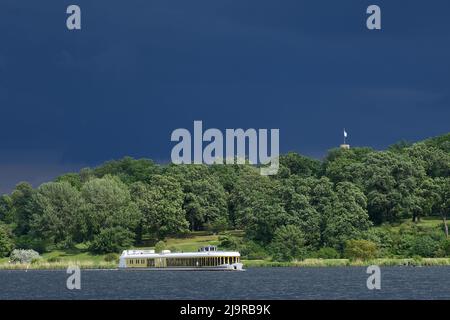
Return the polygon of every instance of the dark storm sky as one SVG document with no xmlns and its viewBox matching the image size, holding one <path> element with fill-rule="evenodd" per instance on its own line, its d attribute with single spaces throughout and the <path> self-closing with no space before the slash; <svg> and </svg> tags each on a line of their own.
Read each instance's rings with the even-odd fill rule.
<svg viewBox="0 0 450 320">
<path fill-rule="evenodd" d="M 177 128 L 192 128 L 194 120 L 202 120 L 206 128 L 279 128 L 281 152 L 293 150 L 316 157 L 323 156 L 328 149 L 341 143 L 343 126 L 349 133 L 349 144 L 382 148 L 402 139 L 414 141 L 450 131 L 450 1 L 279 0 L 138 0 L 121 1 L 101 0 L 0 0 L 0 192 L 6 192 L 23 179 L 36 185 L 64 172 L 98 164 L 106 160 L 126 156 L 147 157 L 163 163 L 170 159 L 170 133 Z M 82 11 L 82 31 L 66 30 L 66 9 L 69 4 L 79 4 Z M 366 30 L 366 7 L 375 3 L 382 8 L 382 31 Z"/>
</svg>

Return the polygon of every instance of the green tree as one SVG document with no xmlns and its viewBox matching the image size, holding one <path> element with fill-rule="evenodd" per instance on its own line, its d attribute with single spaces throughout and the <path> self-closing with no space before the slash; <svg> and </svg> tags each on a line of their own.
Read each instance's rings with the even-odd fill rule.
<svg viewBox="0 0 450 320">
<path fill-rule="evenodd" d="M 371 218 L 376 224 L 380 224 L 386 221 L 391 222 L 396 222 L 403 218 L 408 218 L 414 215 L 420 207 L 420 203 L 422 199 L 417 199 L 417 192 L 426 175 L 424 169 L 420 164 L 409 159 L 406 155 L 389 152 L 378 152 L 369 155 L 364 165 L 363 186 L 368 199 L 368 211 Z"/>
<path fill-rule="evenodd" d="M 166 249 L 166 243 L 164 241 L 160 240 L 161 241 L 158 241 L 155 245 L 154 249 L 156 253 L 160 253 L 164 250 Z"/>
<path fill-rule="evenodd" d="M 447 221 L 448 216 L 450 213 L 450 176 L 445 178 L 438 178 L 434 180 L 437 187 L 438 193 L 438 199 L 436 203 L 436 208 L 440 214 L 443 222 L 445 234 L 448 239 L 449 235 L 449 231 Z"/>
<path fill-rule="evenodd" d="M 402 140 L 396 143 L 395 143 L 388 147 L 387 151 L 390 151 L 396 153 L 404 152 L 406 149 L 412 146 L 412 143 L 406 140 Z"/>
<path fill-rule="evenodd" d="M 178 234 L 188 232 L 188 223 L 185 217 L 185 212 L 183 208 L 184 198 L 184 194 L 180 184 L 172 177 L 156 175 L 152 177 L 150 184 L 146 184 L 141 182 L 134 183 L 131 187 L 132 198 L 137 205 L 141 213 L 142 219 L 142 223 L 138 224 L 142 227 L 143 232 L 148 233 L 156 237 L 161 239 L 170 234 Z"/>
<path fill-rule="evenodd" d="M 414 161 L 420 164 L 420 166 L 424 168 L 426 173 L 430 177 L 445 177 L 450 175 L 450 153 L 440 149 L 436 147 L 430 146 L 423 142 L 417 143 L 404 150 L 410 158 Z"/>
<path fill-rule="evenodd" d="M 450 133 L 449 133 L 429 139 L 428 139 L 423 142 L 429 146 L 438 148 L 448 153 L 450 153 Z"/>
<path fill-rule="evenodd" d="M 138 224 L 142 219 L 141 213 L 135 203 L 131 199 L 130 193 L 126 185 L 117 178 L 108 175 L 101 178 L 95 178 L 88 181 L 84 184 L 81 190 L 82 196 L 86 204 L 85 216 L 84 216 L 87 226 L 87 231 L 85 235 L 85 240 L 92 240 L 95 235 L 99 234 L 102 229 L 118 227 L 131 231 L 135 230 Z"/>
<path fill-rule="evenodd" d="M 13 235 L 10 229 L 7 225 L 0 223 L 0 258 L 4 257 L 9 255 L 9 253 L 14 249 L 15 243 L 14 245 Z"/>
<path fill-rule="evenodd" d="M 160 173 L 160 167 L 151 160 L 147 159 L 134 159 L 130 157 L 125 157 L 122 159 L 109 161 L 98 167 L 94 169 L 94 174 L 98 177 L 102 177 L 108 175 L 113 175 L 118 177 L 125 183 L 129 185 L 130 184 L 140 181 L 142 182 L 147 181 L 154 175 Z"/>
<path fill-rule="evenodd" d="M 211 222 L 206 223 L 205 226 L 206 229 L 216 234 L 223 231 L 227 230 L 229 227 L 229 223 L 227 218 L 225 217 L 220 217 L 222 218 L 217 218 L 217 219 Z"/>
<path fill-rule="evenodd" d="M 100 230 L 99 234 L 95 235 L 94 238 L 89 247 L 90 251 L 98 253 L 112 253 L 119 252 L 132 246 L 134 239 L 134 233 L 127 229 L 120 226 L 116 226 L 112 227 L 108 227 Z"/>
<path fill-rule="evenodd" d="M 405 210 L 409 211 L 412 217 L 412 222 L 419 222 L 423 216 L 431 215 L 433 213 L 433 209 L 439 201 L 440 197 L 439 191 L 439 186 L 434 179 L 426 177 L 418 184 L 417 188 L 412 191 L 410 195 L 403 197 L 402 204 Z"/>
<path fill-rule="evenodd" d="M 441 245 L 442 249 L 442 252 L 445 257 L 450 257 L 450 239 L 446 238 L 446 239 L 442 241 Z"/>
<path fill-rule="evenodd" d="M 31 226 L 34 233 L 39 237 L 49 240 L 55 244 L 59 244 L 65 247 L 69 247 L 73 245 L 76 239 L 80 239 L 80 231 L 86 228 L 83 220 L 82 211 L 84 207 L 84 202 L 79 191 L 67 182 L 51 182 L 43 184 L 39 187 L 34 195 L 35 207 L 35 213 L 33 214 Z"/>
<path fill-rule="evenodd" d="M 184 207 L 190 224 L 191 230 L 200 230 L 219 221 L 228 221 L 227 200 L 227 195 L 222 185 L 217 180 L 212 177 L 208 177 L 199 180 L 193 181 L 186 186 L 185 193 L 186 193 Z"/>
<path fill-rule="evenodd" d="M 242 243 L 241 239 L 233 236 L 229 234 L 226 234 L 219 236 L 219 242 L 220 240 L 219 247 L 222 249 L 235 250 L 239 250 L 239 249 L 242 244 Z"/>
<path fill-rule="evenodd" d="M 311 192 L 311 187 L 306 180 L 297 176 L 291 176 L 290 178 L 283 180 L 279 189 L 280 194 L 279 196 L 284 204 L 284 208 L 289 218 L 288 224 L 292 224 L 298 226 L 302 231 L 305 237 L 306 245 L 312 248 L 317 248 L 320 246 L 321 238 L 321 228 L 322 218 L 320 214 L 311 204 L 311 200 L 310 196 Z"/>
<path fill-rule="evenodd" d="M 412 241 L 409 253 L 408 252 L 409 256 L 431 257 L 435 257 L 439 250 L 440 246 L 440 242 L 429 235 L 417 235 Z"/>
<path fill-rule="evenodd" d="M 228 170 L 218 170 L 216 166 L 214 168 L 204 165 L 169 165 L 164 172 L 166 175 L 174 177 L 182 186 L 185 197 L 183 208 L 185 209 L 187 219 L 190 225 L 190 230 L 203 230 L 215 223 L 216 220 L 224 221 L 229 219 L 227 204 L 228 195 L 223 186 L 232 187 L 231 185 L 227 185 L 231 180 L 224 178 L 224 184 L 219 181 L 219 177 L 226 177 Z"/>
<path fill-rule="evenodd" d="M 342 182 L 351 182 L 361 186 L 364 181 L 364 168 L 367 160 L 374 152 L 371 148 L 353 148 L 349 150 L 340 148 L 330 150 L 323 164 L 325 169 L 325 174 L 329 179 L 335 183 Z"/>
<path fill-rule="evenodd" d="M 270 246 L 272 254 L 272 258 L 277 261 L 290 261 L 294 259 L 303 259 L 306 253 L 306 249 L 304 245 L 305 241 L 304 235 L 300 228 L 291 224 L 286 226 L 282 226 L 276 229 L 273 240 Z"/>
<path fill-rule="evenodd" d="M 24 235 L 29 233 L 30 229 L 30 224 L 33 212 L 34 212 L 34 201 L 33 197 L 34 191 L 30 183 L 25 182 L 21 182 L 16 186 L 11 195 L 12 220 L 15 226 L 14 231 L 15 235 L 19 236 Z"/>
<path fill-rule="evenodd" d="M 260 260 L 268 258 L 267 246 L 262 245 L 258 242 L 256 242 L 251 240 L 249 241 L 245 241 L 244 244 L 239 247 L 240 249 L 241 257 L 244 259 L 256 260 Z"/>
<path fill-rule="evenodd" d="M 5 195 L 0 196 L 0 221 L 2 221 L 6 223 L 13 223 L 14 221 L 13 213 L 12 211 L 13 207 L 13 203 L 11 198 L 9 195 L 3 194 Z"/>
<path fill-rule="evenodd" d="M 372 225 L 368 216 L 366 208 L 366 203 L 367 199 L 361 190 L 355 185 L 349 182 L 342 182 L 337 184 L 336 189 L 336 197 L 337 201 L 331 206 L 326 209 L 325 218 L 326 219 L 325 226 L 323 233 L 324 245 L 327 246 L 333 247 L 338 250 L 342 250 L 346 240 L 357 238 Z"/>
<path fill-rule="evenodd" d="M 56 182 L 65 182 L 69 183 L 72 187 L 74 187 L 78 190 L 80 190 L 83 183 L 80 174 L 76 173 L 69 173 L 65 174 L 56 178 L 55 181 Z"/>
<path fill-rule="evenodd" d="M 230 216 L 234 227 L 240 229 L 248 227 L 247 222 L 255 219 L 259 212 L 258 210 L 263 206 L 273 206 L 282 207 L 281 199 L 279 199 L 279 194 L 278 190 L 279 186 L 279 181 L 271 179 L 265 176 L 261 176 L 255 168 L 245 166 L 247 167 L 243 167 L 234 185 L 234 187 L 230 194 L 229 205 Z"/>
<path fill-rule="evenodd" d="M 294 152 L 290 152 L 285 155 L 280 155 L 280 166 L 288 169 L 289 174 L 293 175 L 297 175 L 303 177 L 318 176 L 322 170 L 320 161 L 303 156 L 298 154 Z"/>
<path fill-rule="evenodd" d="M 247 238 L 265 245 L 270 243 L 277 228 L 286 224 L 290 221 L 289 217 L 284 208 L 279 189 L 280 185 L 279 181 L 260 175 L 258 171 L 253 168 L 245 168 L 237 181 L 230 197 L 230 207 L 236 227 L 244 229 Z"/>
</svg>

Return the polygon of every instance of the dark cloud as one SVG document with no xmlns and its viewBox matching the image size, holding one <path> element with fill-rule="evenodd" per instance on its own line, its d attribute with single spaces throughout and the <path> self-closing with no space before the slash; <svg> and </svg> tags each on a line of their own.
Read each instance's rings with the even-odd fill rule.
<svg viewBox="0 0 450 320">
<path fill-rule="evenodd" d="M 340 1 L 286 0 L 276 2 L 267 0 L 191 1 L 171 0 L 96 1 L 80 0 L 75 2 L 82 7 L 82 32 L 71 32 L 65 29 L 66 7 L 74 2 L 65 0 L 31 1 L 3 0 L 0 6 L 0 179 L 2 191 L 8 190 L 20 180 L 41 182 L 65 171 L 128 155 L 167 161 L 170 155 L 170 132 L 179 127 L 191 128 L 194 120 L 203 120 L 205 127 L 230 128 L 280 128 L 281 151 L 293 150 L 318 157 L 341 142 L 342 128 L 347 127 L 350 144 L 383 148 L 401 139 L 416 140 L 448 132 L 450 85 L 450 22 L 447 18 L 450 7 L 449 1 L 377 1 L 382 9 L 383 30 L 371 32 L 365 28 L 365 9 L 372 2 L 357 0 Z M 53 155 L 42 158 L 46 152 Z"/>
</svg>

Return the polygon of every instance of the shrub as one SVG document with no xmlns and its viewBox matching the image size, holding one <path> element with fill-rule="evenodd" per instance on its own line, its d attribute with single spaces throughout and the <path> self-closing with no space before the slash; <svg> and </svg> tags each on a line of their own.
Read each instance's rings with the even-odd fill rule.
<svg viewBox="0 0 450 320">
<path fill-rule="evenodd" d="M 268 255 L 266 251 L 262 246 L 257 243 L 253 241 L 247 241 L 241 248 L 240 253 L 242 257 L 243 258 L 252 260 L 265 259 Z"/>
<path fill-rule="evenodd" d="M 271 246 L 272 258 L 277 261 L 290 261 L 294 259 L 304 259 L 306 252 L 305 246 L 304 248 L 305 241 L 303 232 L 301 231 L 299 227 L 292 225 L 284 226 L 278 228 L 275 232 L 274 237 Z"/>
<path fill-rule="evenodd" d="M 339 259 L 340 257 L 340 255 L 338 251 L 333 248 L 329 247 L 322 247 L 324 248 L 320 248 L 313 256 L 316 258 L 327 259 Z"/>
<path fill-rule="evenodd" d="M 111 262 L 118 261 L 119 259 L 119 258 L 118 254 L 113 253 L 109 253 L 105 255 L 104 260 L 107 262 Z"/>
<path fill-rule="evenodd" d="M 378 249 L 378 256 L 382 257 L 391 256 L 393 252 L 394 243 L 394 239 L 393 235 L 391 231 L 385 228 L 372 228 L 364 233 L 364 240 L 368 240 L 375 243 Z"/>
<path fill-rule="evenodd" d="M 394 253 L 401 256 L 406 257 L 410 257 L 411 255 L 413 243 L 415 239 L 415 236 L 410 234 L 403 234 L 399 236 L 396 242 L 396 244 L 394 249 Z"/>
<path fill-rule="evenodd" d="M 367 260 L 376 257 L 377 253 L 377 247 L 375 243 L 371 241 L 367 240 L 347 240 L 345 245 L 344 254 L 345 257 L 352 260 Z"/>
<path fill-rule="evenodd" d="M 13 250 L 10 256 L 10 261 L 14 263 L 30 263 L 34 260 L 39 259 L 40 257 L 39 253 L 31 249 L 26 250 L 22 249 L 16 249 L 14 250 Z"/>
<path fill-rule="evenodd" d="M 221 248 L 233 250 L 238 250 L 240 245 L 240 241 L 237 238 L 230 235 L 222 235 L 224 236 L 219 236 L 219 247 Z"/>
<path fill-rule="evenodd" d="M 155 252 L 159 253 L 166 249 L 166 243 L 163 241 L 162 240 L 158 241 L 155 245 L 154 250 L 155 248 Z"/>
<path fill-rule="evenodd" d="M 403 235 L 404 234 L 416 234 L 418 230 L 418 227 L 416 223 L 409 221 L 401 224 L 399 229 L 399 233 Z"/>
<path fill-rule="evenodd" d="M 441 246 L 443 254 L 443 255 L 447 257 L 450 256 L 450 238 L 448 239 L 443 240 Z"/>
<path fill-rule="evenodd" d="M 98 235 L 97 234 L 89 247 L 89 250 L 98 253 L 106 253 L 119 252 L 132 246 L 134 237 L 134 234 L 130 231 L 122 227 L 114 227 L 110 228 L 102 229 Z"/>
<path fill-rule="evenodd" d="M 410 227 L 403 227 L 395 242 L 394 250 L 395 254 L 407 257 L 417 256 L 426 257 L 434 257 L 445 256 L 445 250 L 442 245 L 445 244 L 445 235 L 439 227 L 429 228 L 431 227 L 417 227 L 412 226 Z"/>
<path fill-rule="evenodd" d="M 413 239 L 412 245 L 410 249 L 410 255 L 415 255 L 423 257 L 434 257 L 437 255 L 440 245 L 439 241 L 435 240 L 431 236 L 427 235 L 421 235 L 423 236 L 418 236 Z"/>
<path fill-rule="evenodd" d="M 0 224 L 0 258 L 9 255 L 14 248 L 15 244 L 14 243 L 12 234 L 10 230 L 6 225 Z"/>
</svg>

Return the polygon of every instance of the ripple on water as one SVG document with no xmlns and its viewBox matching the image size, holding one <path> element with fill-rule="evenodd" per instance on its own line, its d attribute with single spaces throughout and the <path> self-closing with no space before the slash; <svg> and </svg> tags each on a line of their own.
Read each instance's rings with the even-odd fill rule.
<svg viewBox="0 0 450 320">
<path fill-rule="evenodd" d="M 65 270 L 45 271 L 38 270 L 20 271 L 0 271 L 0 299 L 450 299 L 450 267 L 381 267 L 381 290 L 367 290 L 366 283 L 368 275 L 364 267 L 330 267 L 328 268 L 252 268 L 244 272 L 228 272 L 150 271 L 90 270 L 81 270 L 81 290 L 67 290 L 66 285 L 67 275 Z"/>
</svg>

